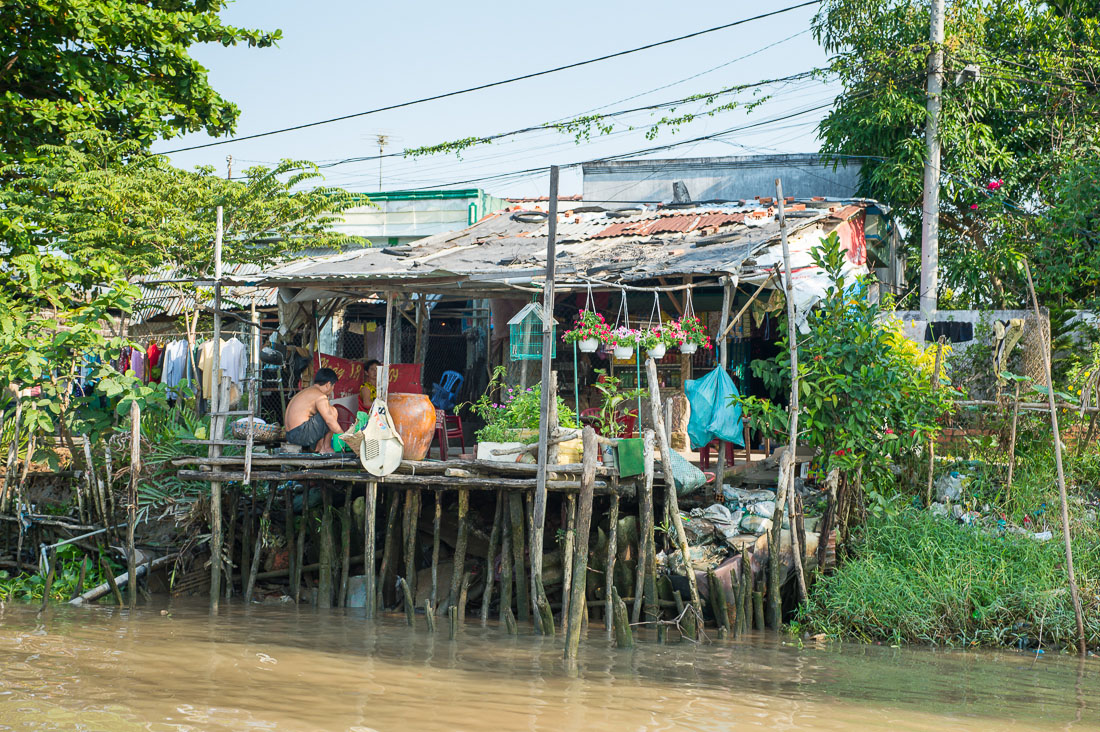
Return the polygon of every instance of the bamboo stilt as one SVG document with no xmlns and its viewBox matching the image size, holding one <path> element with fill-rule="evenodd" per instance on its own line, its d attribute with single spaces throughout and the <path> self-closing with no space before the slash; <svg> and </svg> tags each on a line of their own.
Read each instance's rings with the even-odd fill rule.
<svg viewBox="0 0 1100 732">
<path fill-rule="evenodd" d="M 512 535 L 513 567 L 515 575 L 515 589 L 518 613 L 518 620 L 529 620 L 531 615 L 527 589 L 527 584 L 524 580 L 526 575 L 524 558 L 525 550 L 525 541 L 523 499 L 518 493 L 512 493 L 508 495 L 509 501 Z"/>
<path fill-rule="evenodd" d="M 741 555 L 741 575 L 740 582 L 742 603 L 739 608 L 739 612 L 742 619 L 741 628 L 743 633 L 752 629 L 753 623 L 753 598 L 757 584 L 751 556 L 747 545 L 743 545 Z"/>
<path fill-rule="evenodd" d="M 408 627 L 413 627 L 415 618 L 415 608 L 414 601 L 411 589 L 404 578 L 398 577 L 397 582 L 397 586 L 402 594 L 405 613 Z"/>
<path fill-rule="evenodd" d="M 457 606 L 458 622 L 464 625 L 466 607 L 468 599 L 468 592 L 472 577 L 471 573 L 465 572 L 463 575 L 459 592 Z"/>
<path fill-rule="evenodd" d="M 656 431 L 664 469 L 666 488 L 666 500 L 672 523 L 676 531 L 677 540 L 689 585 L 692 606 L 701 617 L 702 606 L 698 590 L 695 573 L 690 561 L 689 550 L 686 534 L 679 512 L 675 483 L 671 475 L 672 451 L 669 445 L 661 409 L 661 400 L 655 363 L 651 357 L 646 359 L 646 370 L 649 387 L 653 423 Z"/>
<path fill-rule="evenodd" d="M 576 496 L 570 495 L 565 499 L 566 522 L 564 541 L 562 548 L 562 568 L 563 574 L 561 620 L 561 631 L 564 636 L 567 631 L 569 612 L 569 605 L 571 601 L 571 590 L 573 578 L 573 562 L 576 533 Z"/>
<path fill-rule="evenodd" d="M 118 606 L 121 607 L 125 604 L 113 571 L 104 558 L 100 557 L 100 566 Z"/>
<path fill-rule="evenodd" d="M 617 556 L 617 531 L 619 511 L 619 496 L 615 494 L 611 496 L 609 514 L 608 553 L 605 568 L 605 584 L 604 591 L 605 607 L 604 611 L 605 619 L 605 628 L 610 636 L 613 632 L 613 622 L 612 618 L 613 608 L 611 588 L 614 584 L 614 573 Z"/>
<path fill-rule="evenodd" d="M 760 591 L 753 591 L 752 596 L 753 616 L 755 629 L 762 632 L 765 628 L 763 593 Z"/>
<path fill-rule="evenodd" d="M 346 607 L 349 582 L 350 578 L 351 536 L 352 512 L 352 491 L 349 486 L 345 490 L 345 502 L 341 514 L 341 572 L 337 604 L 338 607 Z"/>
<path fill-rule="evenodd" d="M 410 587 L 411 594 L 415 597 L 417 580 L 416 551 L 421 491 L 417 489 L 407 489 L 404 521 L 405 528 L 404 533 L 405 581 Z"/>
<path fill-rule="evenodd" d="M 430 596 L 432 603 L 438 603 L 438 569 L 440 550 L 440 531 L 442 508 L 442 492 L 435 492 L 435 507 L 433 521 L 433 537 L 431 567 L 431 585 Z"/>
<path fill-rule="evenodd" d="M 514 556 L 512 552 L 512 527 L 510 519 L 508 506 L 504 505 L 502 509 L 503 516 L 502 521 L 502 529 L 503 537 L 502 541 L 501 588 L 501 595 L 499 607 L 499 617 L 504 620 L 506 609 L 514 621 L 514 615 L 511 611 L 513 596 L 513 560 Z M 509 499 L 505 498 L 503 502 L 507 503 Z"/>
<path fill-rule="evenodd" d="M 725 607 L 725 601 L 723 589 L 720 582 L 712 569 L 707 571 L 709 602 L 717 627 L 721 630 L 729 631 L 729 625 L 728 618 Z"/>
<path fill-rule="evenodd" d="M 644 514 L 644 521 L 642 539 L 644 543 L 643 561 L 644 565 L 643 604 L 645 621 L 654 622 L 659 619 L 660 613 L 656 583 L 656 560 L 654 492 L 653 486 L 654 470 L 654 444 L 655 438 L 653 430 L 646 430 L 643 439 L 644 472 L 645 476 L 642 488 L 642 510 Z"/>
<path fill-rule="evenodd" d="M 436 631 L 435 614 L 431 599 L 425 599 L 424 606 L 427 625 L 427 631 L 433 635 Z"/>
<path fill-rule="evenodd" d="M 332 518 L 333 512 L 330 489 L 326 483 L 321 486 L 322 510 L 319 540 L 319 561 L 320 565 L 318 581 L 318 607 L 322 609 L 328 609 L 332 607 L 334 545 Z"/>
<path fill-rule="evenodd" d="M 378 575 L 378 583 L 377 608 L 380 612 L 384 606 L 385 587 L 389 586 L 391 576 L 395 577 L 397 560 L 398 544 L 400 533 L 398 529 L 398 514 L 401 504 L 401 494 L 394 490 L 391 495 L 386 525 L 383 554 Z"/>
<path fill-rule="evenodd" d="M 614 612 L 613 621 L 613 626 L 617 647 L 622 648 L 630 648 L 634 647 L 632 632 L 626 606 L 616 589 L 612 586 Z"/>
<path fill-rule="evenodd" d="M 83 589 L 86 578 L 89 561 L 89 557 L 85 554 L 82 558 L 80 572 L 76 586 L 70 600 L 83 594 Z"/>
<path fill-rule="evenodd" d="M 495 577 L 495 559 L 501 540 L 501 530 L 503 495 L 501 491 L 497 491 L 495 508 L 485 572 L 485 588 L 483 594 L 480 618 L 483 625 L 487 622 L 489 614 Z"/>
<path fill-rule="evenodd" d="M 571 589 L 570 609 L 566 643 L 565 658 L 569 660 L 575 660 L 580 644 L 582 614 L 587 611 L 586 592 L 586 585 L 588 561 L 588 549 L 591 524 L 598 443 L 594 430 L 590 426 L 586 426 L 582 433 L 584 456 L 581 480 L 582 488 L 577 507 L 578 512 L 576 546 L 573 567 L 573 581 Z"/>
<path fill-rule="evenodd" d="M 449 626 L 449 639 L 453 641 L 456 640 L 458 629 L 458 610 L 457 606 L 453 605 L 448 608 Z"/>
<path fill-rule="evenodd" d="M 224 556 L 228 565 L 224 570 L 225 584 L 224 596 L 227 601 L 232 598 L 233 586 L 233 558 L 236 539 L 236 522 L 240 501 L 240 489 L 233 486 L 228 492 L 228 514 L 225 518 L 226 531 Z M 241 567 L 245 566 L 242 561 Z"/>
<path fill-rule="evenodd" d="M 293 578 L 295 575 L 295 568 L 297 560 L 297 553 L 294 526 L 294 518 L 292 490 L 288 485 L 284 490 L 284 532 L 286 540 L 288 559 L 287 565 L 288 573 L 288 577 Z M 291 580 L 291 587 L 289 587 L 289 594 L 292 598 L 294 594 L 293 584 L 293 580 Z"/>
<path fill-rule="evenodd" d="M 536 610 L 541 620 L 542 634 L 551 636 L 555 636 L 555 625 L 553 611 L 546 596 L 540 595 L 536 601 Z"/>
<path fill-rule="evenodd" d="M 302 515 L 299 524 L 296 542 L 297 558 L 295 564 L 292 584 L 295 603 L 300 604 L 306 541 L 308 535 L 310 519 L 310 512 L 309 505 L 311 490 L 311 486 L 306 486 L 303 495 Z"/>
<path fill-rule="evenodd" d="M 246 604 L 250 603 L 254 589 L 255 583 L 260 561 L 263 535 L 262 530 L 257 532 L 254 549 L 251 560 L 248 578 L 244 594 L 244 600 Z M 275 490 L 273 486 L 269 486 L 261 521 L 261 526 L 265 525 L 270 521 L 270 517 L 275 494 Z"/>
<path fill-rule="evenodd" d="M 375 560 L 376 540 L 377 484 L 373 482 L 367 482 L 365 489 L 364 526 L 364 547 L 365 603 L 366 619 L 374 619 L 378 604 L 378 599 Z"/>
<path fill-rule="evenodd" d="M 469 490 L 459 490 L 458 495 L 458 531 L 453 560 L 453 567 L 450 590 L 448 597 L 449 604 L 453 606 L 458 601 L 462 578 L 465 572 L 465 564 L 468 536 L 468 522 Z"/>
<path fill-rule="evenodd" d="M 518 631 L 517 622 L 510 607 L 505 607 L 502 611 L 502 616 L 507 634 L 512 635 L 517 635 Z"/>
</svg>

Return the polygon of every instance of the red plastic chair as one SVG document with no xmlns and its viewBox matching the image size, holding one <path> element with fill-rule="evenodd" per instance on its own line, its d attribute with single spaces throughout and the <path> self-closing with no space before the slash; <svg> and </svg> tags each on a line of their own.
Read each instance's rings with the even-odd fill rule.
<svg viewBox="0 0 1100 732">
<path fill-rule="evenodd" d="M 734 443 L 722 442 L 716 439 L 706 445 L 698 449 L 701 470 L 706 471 L 710 468 L 711 460 L 710 454 L 712 449 L 716 451 L 720 449 L 720 445 L 724 445 L 726 450 L 726 459 L 727 465 L 734 465 Z"/>
<path fill-rule="evenodd" d="M 602 411 L 598 408 L 593 407 L 582 410 L 580 416 L 579 421 L 582 426 L 592 426 L 594 430 L 598 430 L 597 425 Z"/>
<path fill-rule="evenodd" d="M 616 420 L 622 428 L 619 437 L 627 438 L 634 437 L 635 429 L 637 422 L 637 411 L 635 411 L 617 413 Z"/>
<path fill-rule="evenodd" d="M 464 440 L 464 434 L 460 417 L 456 415 L 448 415 L 440 412 L 437 421 L 434 438 L 438 443 L 441 460 L 447 460 L 448 446 L 450 440 L 457 440 L 462 448 L 462 453 L 467 452 Z"/>
</svg>

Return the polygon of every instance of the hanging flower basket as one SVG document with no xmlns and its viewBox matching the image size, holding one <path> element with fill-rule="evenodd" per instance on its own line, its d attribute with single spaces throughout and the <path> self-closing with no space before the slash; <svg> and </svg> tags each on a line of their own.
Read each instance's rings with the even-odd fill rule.
<svg viewBox="0 0 1100 732">
<path fill-rule="evenodd" d="M 586 353 L 592 353 L 598 350 L 601 342 L 598 338 L 594 337 L 576 341 L 576 342 L 581 352 Z"/>
<path fill-rule="evenodd" d="M 688 355 L 695 353 L 700 346 L 708 350 L 712 348 L 710 341 L 705 329 L 697 317 L 693 315 L 687 315 L 671 324 L 671 330 L 674 338 L 679 345 L 681 353 Z"/>
<path fill-rule="evenodd" d="M 634 347 L 627 345 L 616 345 L 613 349 L 614 358 L 620 360 L 627 360 L 632 358 L 634 353 Z"/>
<path fill-rule="evenodd" d="M 563 334 L 563 341 L 567 343 L 576 343 L 582 352 L 590 353 L 596 351 L 600 342 L 605 340 L 611 329 L 601 314 L 588 310 L 583 310 L 577 317 L 572 328 Z"/>
<path fill-rule="evenodd" d="M 669 346 L 679 344 L 673 338 L 670 330 L 659 324 L 659 325 L 640 330 L 638 338 L 639 345 L 644 348 L 649 356 L 655 360 L 659 360 L 665 356 Z"/>
<path fill-rule="evenodd" d="M 621 360 L 632 359 L 635 349 L 640 343 L 643 336 L 640 331 L 626 326 L 620 326 L 609 332 L 604 341 L 607 346 L 612 349 L 614 358 Z"/>
<path fill-rule="evenodd" d="M 647 349 L 647 355 L 656 361 L 662 359 L 666 354 L 667 346 L 663 343 L 659 343 L 654 346 Z"/>
</svg>

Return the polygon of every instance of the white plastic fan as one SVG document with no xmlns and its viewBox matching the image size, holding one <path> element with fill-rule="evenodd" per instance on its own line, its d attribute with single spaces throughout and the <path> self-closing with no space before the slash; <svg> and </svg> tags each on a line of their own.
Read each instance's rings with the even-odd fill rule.
<svg viewBox="0 0 1100 732">
<path fill-rule="evenodd" d="M 362 431 L 363 439 L 360 445 L 359 452 L 361 463 L 366 471 L 376 476 L 383 476 L 393 473 L 399 465 L 403 455 L 403 441 L 395 429 L 389 415 L 387 405 L 379 399 L 375 399 L 372 405 L 368 422 Z"/>
</svg>

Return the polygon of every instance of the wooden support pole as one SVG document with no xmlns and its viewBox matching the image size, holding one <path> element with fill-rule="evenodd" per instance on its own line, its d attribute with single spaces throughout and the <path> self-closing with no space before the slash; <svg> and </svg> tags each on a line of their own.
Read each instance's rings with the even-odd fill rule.
<svg viewBox="0 0 1100 732">
<path fill-rule="evenodd" d="M 458 495 L 458 530 L 453 559 L 453 565 L 450 589 L 448 597 L 449 605 L 453 606 L 460 601 L 459 595 L 461 587 L 461 581 L 465 574 L 465 565 L 468 537 L 469 490 L 459 490 Z"/>
<path fill-rule="evenodd" d="M 331 487 L 325 483 L 321 487 L 322 505 L 322 510 L 319 541 L 319 561 L 320 565 L 318 583 L 318 597 L 317 606 L 322 609 L 332 608 L 333 582 L 334 543 L 332 519 L 333 511 L 331 497 Z"/>
<path fill-rule="evenodd" d="M 458 630 L 458 610 L 457 606 L 453 605 L 448 608 L 449 624 L 449 639 L 453 641 L 456 639 Z"/>
<path fill-rule="evenodd" d="M 1082 607 L 1075 575 L 1068 510 L 1068 499 L 1062 457 L 1062 444 L 1056 406 L 1048 342 L 1041 347 L 1047 385 L 1047 393 L 1052 427 L 1060 502 L 1061 526 L 1063 533 L 1067 576 L 1075 617 L 1078 635 L 1079 654 L 1083 657 L 1087 655 L 1086 637 L 1084 628 Z M 1025 272 L 1037 323 L 1041 333 L 1044 322 L 1040 310 L 1029 264 L 1025 259 Z"/>
<path fill-rule="evenodd" d="M 608 517 L 609 523 L 606 566 L 605 564 L 605 582 L 604 593 L 605 607 L 604 612 L 605 618 L 605 628 L 609 635 L 613 632 L 613 624 L 612 619 L 613 607 L 611 590 L 614 584 L 614 574 L 617 555 L 617 533 L 619 513 L 619 497 L 617 493 L 611 496 Z"/>
<path fill-rule="evenodd" d="M 656 622 L 660 616 L 660 606 L 657 589 L 655 498 L 653 484 L 653 479 L 655 456 L 655 437 L 652 430 L 646 430 L 643 439 L 643 459 L 645 478 L 643 484 L 643 497 L 645 517 L 644 552 L 643 608 L 645 621 Z"/>
<path fill-rule="evenodd" d="M 208 397 L 211 416 L 209 457 L 220 457 L 221 445 L 217 442 L 224 438 L 224 418 L 218 415 L 227 408 L 228 399 L 223 403 L 221 399 L 222 389 L 220 354 L 222 317 L 222 264 L 223 208 L 219 205 L 216 209 L 216 221 L 214 261 L 214 303 L 213 326 L 211 389 Z M 210 546 L 211 565 L 210 598 L 210 610 L 218 611 L 221 588 L 222 566 L 222 506 L 221 485 L 217 482 L 210 482 L 211 519 Z"/>
<path fill-rule="evenodd" d="M 716 346 L 718 350 L 719 366 L 723 374 L 728 373 L 729 363 L 727 326 L 729 322 L 732 295 L 736 288 L 736 279 L 727 276 L 723 278 L 723 298 Z M 724 479 L 727 466 L 725 444 L 720 440 L 718 444 L 718 454 L 714 489 L 717 501 L 722 501 Z"/>
<path fill-rule="evenodd" d="M 249 570 L 248 578 L 244 594 L 244 600 L 246 604 L 250 603 L 254 588 L 260 561 L 263 533 L 262 529 L 257 533 Z M 268 492 L 261 520 L 261 528 L 269 523 L 275 492 L 274 486 L 268 486 Z M 345 557 L 345 562 L 349 561 Z"/>
<path fill-rule="evenodd" d="M 501 594 L 499 606 L 499 617 L 503 621 L 506 609 L 515 621 L 510 609 L 513 603 L 513 577 L 514 571 L 513 567 L 514 555 L 512 551 L 512 524 L 510 518 L 509 498 L 503 497 L 502 518 L 501 585 Z"/>
<path fill-rule="evenodd" d="M 513 613 L 510 607 L 504 607 L 501 612 L 502 618 L 508 635 L 517 635 L 518 631 L 517 622 Z"/>
<path fill-rule="evenodd" d="M 513 568 L 515 575 L 515 585 L 518 614 L 518 620 L 527 621 L 530 617 L 530 606 L 528 600 L 527 584 L 525 580 L 525 539 L 523 509 L 523 498 L 517 493 L 510 493 L 508 497 L 509 502 L 512 533 Z"/>
<path fill-rule="evenodd" d="M 434 634 L 436 630 L 435 614 L 431 599 L 429 598 L 424 600 L 424 606 L 428 632 Z"/>
<path fill-rule="evenodd" d="M 614 587 L 612 587 L 612 600 L 614 608 L 613 625 L 617 648 L 632 648 L 634 645 L 630 623 L 627 610 L 624 602 Z"/>
<path fill-rule="evenodd" d="M 374 619 L 377 607 L 377 587 L 375 558 L 376 546 L 377 482 L 368 482 L 365 487 L 364 528 L 364 559 L 365 613 L 367 619 Z"/>
<path fill-rule="evenodd" d="M 415 597 L 417 589 L 416 549 L 419 518 L 420 490 L 408 489 L 406 495 L 404 521 L 404 541 L 405 581 L 410 587 L 411 594 Z"/>
<path fill-rule="evenodd" d="M 414 626 L 415 616 L 414 596 L 408 584 L 404 578 L 398 576 L 397 581 L 397 585 L 402 595 L 407 624 L 410 628 Z"/>
<path fill-rule="evenodd" d="M 440 550 L 440 536 L 442 505 L 442 492 L 435 492 L 435 507 L 433 519 L 433 537 L 431 567 L 431 585 L 430 596 L 432 603 L 438 605 L 438 569 Z"/>
<path fill-rule="evenodd" d="M 468 599 L 468 592 L 472 577 L 471 572 L 465 572 L 462 578 L 457 605 L 458 615 L 458 620 L 460 625 L 465 623 L 465 611 Z"/>
<path fill-rule="evenodd" d="M 664 422 L 661 410 L 661 400 L 655 362 L 651 357 L 646 359 L 646 368 L 649 385 L 652 417 L 660 448 L 666 488 L 666 500 L 672 523 L 676 531 L 677 539 L 689 585 L 692 606 L 698 614 L 702 616 L 702 606 L 698 590 L 694 569 L 691 564 L 686 533 L 680 516 L 675 483 L 671 475 L 672 453 L 666 434 Z"/>
<path fill-rule="evenodd" d="M 142 468 L 141 447 L 141 410 L 136 401 L 131 401 L 130 413 L 131 423 L 131 454 L 130 477 L 127 506 L 127 540 L 126 545 L 128 580 L 128 589 L 129 603 L 131 610 L 136 608 L 138 591 L 137 584 L 137 566 L 135 544 L 135 532 L 137 519 L 138 485 L 140 473 Z"/>
<path fill-rule="evenodd" d="M 296 541 L 296 559 L 291 582 L 295 604 L 300 604 L 301 590 L 304 571 L 305 547 L 309 533 L 310 513 L 309 503 L 312 486 L 307 485 L 302 494 L 302 513 L 298 529 Z"/>
<path fill-rule="evenodd" d="M 483 593 L 480 618 L 483 625 L 487 622 L 489 614 L 495 577 L 495 558 L 500 546 L 502 529 L 503 493 L 497 490 L 494 515 L 485 570 L 485 587 Z"/>
<path fill-rule="evenodd" d="M 582 433 L 584 455 L 583 462 L 584 467 L 581 478 L 582 488 L 578 503 L 578 508 L 576 547 L 573 564 L 573 581 L 571 589 L 570 605 L 565 654 L 567 660 L 576 660 L 580 641 L 582 620 L 587 608 L 586 597 L 586 582 L 588 562 L 589 537 L 591 525 L 598 444 L 595 433 L 591 426 L 586 426 Z"/>
<path fill-rule="evenodd" d="M 742 632 L 748 632 L 753 626 L 752 618 L 754 613 L 754 599 L 757 585 L 752 556 L 749 553 L 747 545 L 743 545 L 741 555 L 742 560 L 741 565 L 742 574 L 740 583 L 742 603 L 739 608 L 739 614 L 742 620 L 741 625 Z M 763 616 L 760 621 L 762 628 Z M 758 593 L 763 597 L 763 592 Z"/>
<path fill-rule="evenodd" d="M 564 541 L 562 548 L 562 569 L 563 573 L 561 619 L 562 631 L 564 636 L 567 632 L 569 609 L 571 598 L 571 590 L 573 578 L 573 560 L 575 548 L 576 532 L 576 496 L 568 495 L 565 502 L 566 522 Z"/>
<path fill-rule="evenodd" d="M 729 631 L 729 622 L 725 606 L 726 605 L 723 587 L 712 569 L 707 571 L 709 602 L 717 626 L 720 630 Z"/>
<path fill-rule="evenodd" d="M 547 465 L 549 458 L 549 441 L 551 426 L 551 404 L 556 405 L 557 391 L 551 373 L 551 355 L 553 350 L 555 290 L 556 235 L 558 204 L 558 188 L 559 168 L 551 165 L 548 207 L 548 227 L 545 280 L 543 292 L 543 318 L 541 360 L 539 440 L 537 484 L 534 495 L 532 530 L 530 539 L 531 559 L 530 587 L 532 601 L 536 601 L 543 594 L 542 583 L 543 552 L 547 486 Z M 536 628 L 542 623 L 536 621 Z"/>
<path fill-rule="evenodd" d="M 337 603 L 337 607 L 346 607 L 350 576 L 351 538 L 352 512 L 352 492 L 350 486 L 345 486 L 345 502 L 340 514 L 341 518 L 341 558 L 340 565 L 341 569 Z"/>
<path fill-rule="evenodd" d="M 379 569 L 377 586 L 379 589 L 377 597 L 377 610 L 382 611 L 384 604 L 384 594 L 382 590 L 390 584 L 390 578 L 396 576 L 396 570 L 398 547 L 400 536 L 398 529 L 398 514 L 401 504 L 401 494 L 397 491 L 392 491 L 386 523 L 382 561 Z"/>
</svg>

